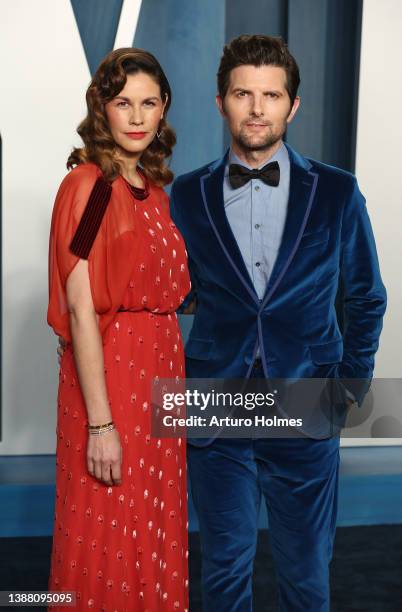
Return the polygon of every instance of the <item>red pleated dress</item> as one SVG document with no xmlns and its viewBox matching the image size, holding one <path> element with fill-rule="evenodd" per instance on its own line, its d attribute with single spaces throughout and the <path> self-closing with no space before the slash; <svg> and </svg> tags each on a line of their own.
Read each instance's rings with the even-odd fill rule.
<svg viewBox="0 0 402 612">
<path fill-rule="evenodd" d="M 185 440 L 151 437 L 151 383 L 154 378 L 184 378 L 184 355 L 176 311 L 190 288 L 185 248 L 182 238 L 169 217 L 168 198 L 162 189 L 150 183 L 148 198 L 136 200 L 122 176 L 113 182 L 111 190 L 102 180 L 100 170 L 93 164 L 83 164 L 71 171 L 61 184 L 53 212 L 49 252 L 49 298 L 48 321 L 55 331 L 69 343 L 61 361 L 57 410 L 56 497 L 49 591 L 76 591 L 77 611 L 90 609 L 108 612 L 133 612 L 184 611 L 188 609 L 188 567 Z M 78 231 L 94 240 L 87 258 L 92 294 L 103 342 L 106 384 L 112 413 L 122 443 L 122 485 L 109 487 L 91 476 L 86 468 L 87 414 L 74 362 L 65 290 L 66 279 L 80 257 L 71 251 L 71 243 Z M 89 224 L 95 219 L 96 237 L 82 226 L 85 213 Z M 117 312 L 122 307 L 130 312 Z"/>
</svg>

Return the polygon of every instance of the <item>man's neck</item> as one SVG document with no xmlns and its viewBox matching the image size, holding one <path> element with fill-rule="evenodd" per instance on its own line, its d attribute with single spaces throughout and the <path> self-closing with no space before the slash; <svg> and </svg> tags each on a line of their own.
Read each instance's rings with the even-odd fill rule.
<svg viewBox="0 0 402 612">
<path fill-rule="evenodd" d="M 253 168 L 257 168 L 269 162 L 269 161 L 276 153 L 281 148 L 283 141 L 281 140 L 277 142 L 269 148 L 262 150 L 251 150 L 242 148 L 236 143 L 232 139 L 231 149 L 236 156 L 244 163 Z"/>
</svg>

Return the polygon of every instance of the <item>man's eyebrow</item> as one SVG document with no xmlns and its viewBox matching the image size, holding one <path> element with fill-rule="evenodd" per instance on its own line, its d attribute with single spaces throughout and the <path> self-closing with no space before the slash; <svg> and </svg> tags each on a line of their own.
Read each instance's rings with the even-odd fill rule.
<svg viewBox="0 0 402 612">
<path fill-rule="evenodd" d="M 241 87 L 237 87 L 232 90 L 233 93 L 239 92 L 252 93 L 251 91 Z M 278 95 L 283 95 L 283 92 L 279 90 L 273 89 L 268 89 L 263 92 L 264 93 L 274 93 Z"/>
</svg>

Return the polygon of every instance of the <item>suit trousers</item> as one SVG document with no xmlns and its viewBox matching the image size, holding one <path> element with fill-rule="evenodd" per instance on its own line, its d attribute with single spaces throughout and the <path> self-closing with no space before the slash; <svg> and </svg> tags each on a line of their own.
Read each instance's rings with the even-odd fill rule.
<svg viewBox="0 0 402 612">
<path fill-rule="evenodd" d="M 277 579 L 279 607 L 280 612 L 329 612 L 329 563 L 331 559 L 336 525 L 339 460 L 339 437 L 320 440 L 301 438 L 216 439 L 207 447 L 188 446 L 188 467 L 193 498 L 199 520 L 202 557 L 202 587 L 204 612 L 249 612 L 253 610 L 252 577 L 258 530 L 258 519 L 261 501 L 263 496 L 267 507 L 271 547 Z"/>
</svg>

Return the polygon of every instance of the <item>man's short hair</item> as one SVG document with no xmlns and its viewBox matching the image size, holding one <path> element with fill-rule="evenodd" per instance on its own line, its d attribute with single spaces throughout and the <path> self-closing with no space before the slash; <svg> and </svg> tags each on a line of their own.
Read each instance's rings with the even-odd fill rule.
<svg viewBox="0 0 402 612">
<path fill-rule="evenodd" d="M 230 79 L 230 72 L 235 68 L 242 65 L 252 65 L 257 67 L 265 65 L 270 65 L 283 68 L 286 73 L 286 89 L 292 104 L 295 100 L 300 82 L 299 69 L 294 57 L 290 53 L 287 46 L 281 37 L 274 37 L 263 35 L 243 35 L 234 39 L 224 46 L 223 53 L 217 74 L 218 92 L 223 101 L 229 87 Z"/>
</svg>

